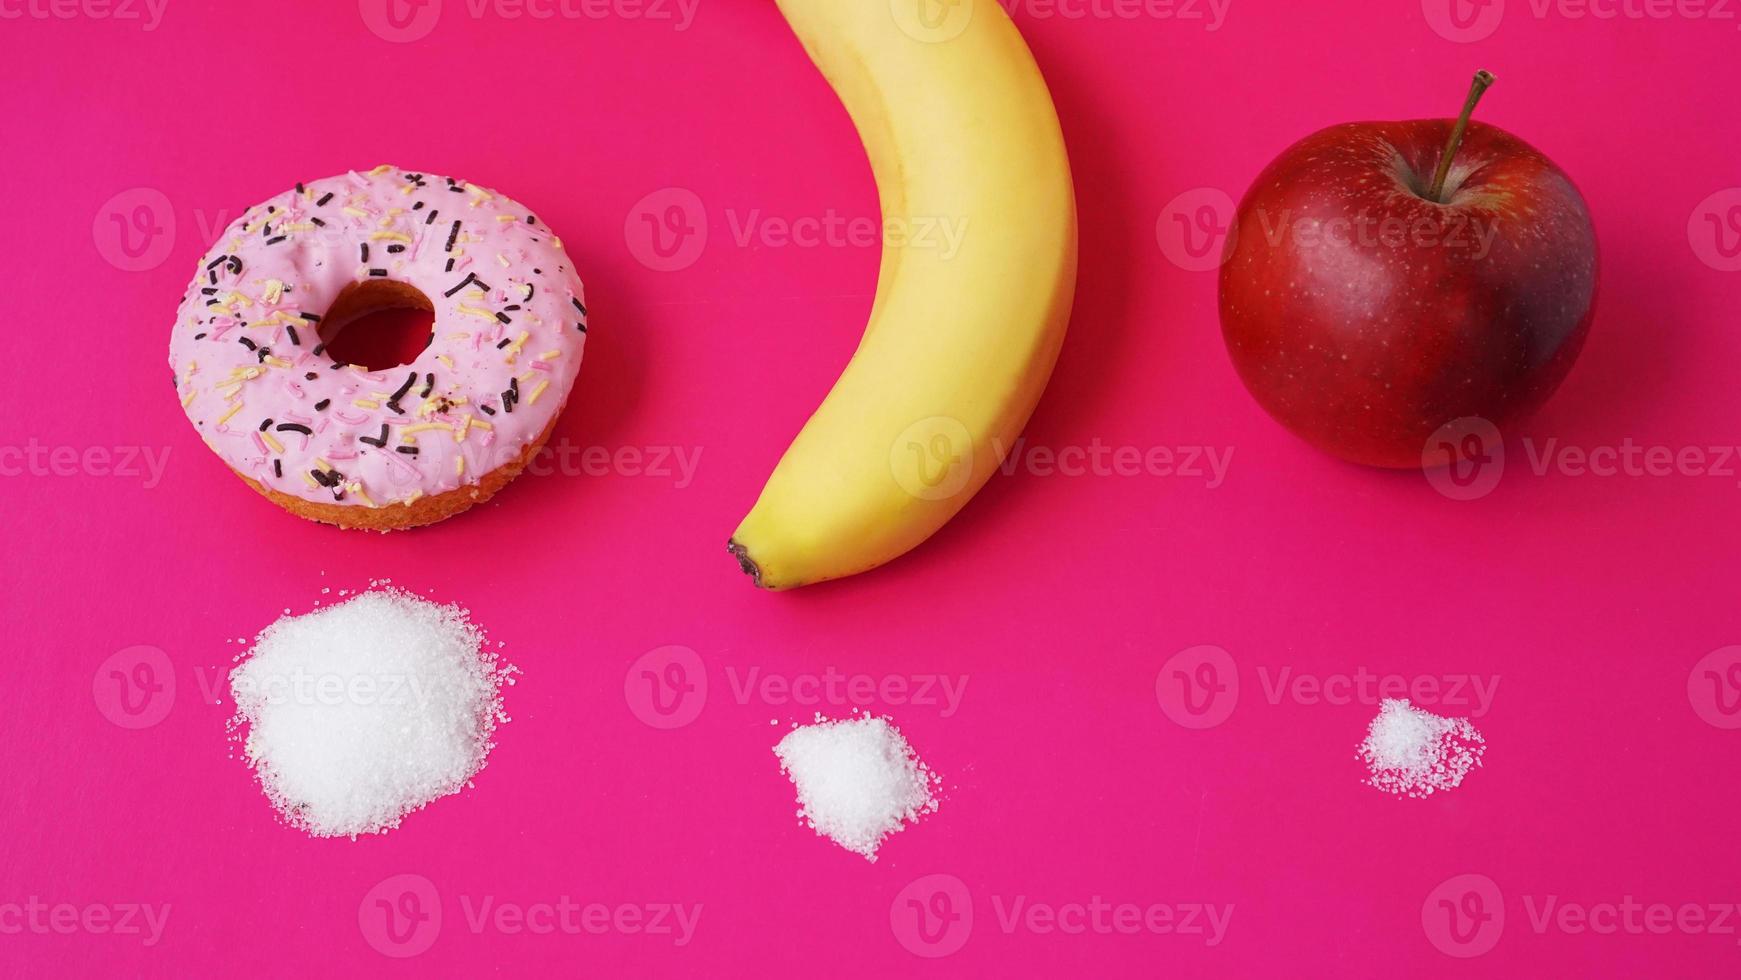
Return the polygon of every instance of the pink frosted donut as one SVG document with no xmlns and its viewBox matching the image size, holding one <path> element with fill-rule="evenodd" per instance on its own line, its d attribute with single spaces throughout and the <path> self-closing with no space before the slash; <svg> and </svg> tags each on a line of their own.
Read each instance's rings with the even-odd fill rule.
<svg viewBox="0 0 1741 980">
<path fill-rule="evenodd" d="M 466 182 L 383 166 L 302 185 L 245 212 L 202 259 L 179 311 L 170 344 L 170 360 L 182 405 L 202 437 L 230 468 L 271 500 L 302 516 L 336 525 L 384 530 L 434 523 L 484 500 L 516 476 L 547 438 L 573 387 L 583 354 L 587 316 L 582 284 L 556 236 L 524 207 L 505 196 Z M 326 354 L 320 337 L 368 312 L 397 306 L 433 310 L 435 327 L 428 346 L 408 365 L 377 371 L 339 363 Z"/>
</svg>

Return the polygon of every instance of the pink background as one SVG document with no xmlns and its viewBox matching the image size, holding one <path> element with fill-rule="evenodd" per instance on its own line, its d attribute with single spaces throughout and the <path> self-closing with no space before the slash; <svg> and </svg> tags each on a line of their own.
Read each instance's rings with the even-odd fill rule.
<svg viewBox="0 0 1741 980">
<path fill-rule="evenodd" d="M 1079 178 L 1082 278 L 1070 341 L 1028 437 L 1041 446 L 1231 447 L 1227 478 L 1019 475 L 997 478 L 956 522 L 910 559 L 858 580 L 793 595 L 755 594 L 722 547 L 782 449 L 853 350 L 873 292 L 877 249 L 736 241 L 733 225 L 761 216 L 874 218 L 876 193 L 850 122 L 767 0 L 702 0 L 689 27 L 627 15 L 540 21 L 450 1 L 426 38 L 393 44 L 368 28 L 378 4 L 170 1 L 158 28 L 93 16 L 107 7 L 5 1 L 0 22 L 6 355 L 2 447 L 140 447 L 170 456 L 160 484 L 83 465 L 0 477 L 7 554 L 0 571 L 11 671 L 0 727 L 0 928 L 6 903 L 169 904 L 162 941 L 88 932 L 0 934 L 0 973 L 19 976 L 384 975 L 568 972 L 589 975 L 1380 975 L 1733 975 L 1741 958 L 1735 934 L 1578 934 L 1530 922 L 1546 901 L 1716 906 L 1741 900 L 1734 718 L 1688 695 L 1699 659 L 1741 640 L 1736 608 L 1738 475 L 1600 476 L 1532 472 L 1531 446 L 1735 446 L 1740 281 L 1697 209 L 1741 180 L 1736 19 L 1579 17 L 1513 0 L 1467 44 L 1436 34 L 1442 5 L 1233 0 L 1223 22 L 1139 16 L 1063 19 L 1030 2 L 1015 13 L 1053 87 Z M 562 232 L 588 283 L 594 323 L 580 390 L 557 431 L 567 445 L 700 450 L 694 481 L 635 472 L 525 477 L 488 507 L 430 531 L 382 538 L 343 534 L 280 514 L 224 473 L 171 397 L 165 350 L 173 309 L 212 228 L 295 181 L 389 161 L 502 187 Z M 1558 397 L 1509 443 L 1506 475 L 1487 497 L 1453 502 L 1419 476 L 1369 472 L 1322 458 L 1263 417 L 1230 370 L 1216 324 L 1214 275 L 1168 261 L 1169 203 L 1238 197 L 1266 160 L 1300 135 L 1335 121 L 1451 114 L 1477 66 L 1500 76 L 1480 115 L 1536 143 L 1579 180 L 1598 223 L 1605 266 L 1599 316 L 1583 359 Z M 315 841 L 282 826 L 224 737 L 228 706 L 209 701 L 242 636 L 374 577 L 465 604 L 523 671 L 498 748 L 473 790 L 437 803 L 385 838 Z M 945 781 L 943 808 L 867 863 L 802 828 L 770 748 L 785 725 L 818 709 L 734 692 L 748 670 L 789 679 L 830 668 L 871 677 L 966 676 L 960 707 L 879 701 Z M 1377 706 L 1266 696 L 1280 670 L 1323 680 L 1361 669 L 1405 677 L 1496 676 L 1487 765 L 1448 797 L 1400 801 L 1363 786 L 1354 748 Z M 694 938 L 472 932 L 462 902 L 552 903 L 701 903 Z M 1226 936 L 1045 934 L 1000 923 L 998 907 L 1090 901 L 1234 906 Z M 1224 724 L 1191 731 L 1161 710 L 1155 680 L 1173 654 L 1205 643 L 1227 650 L 1241 689 Z M 692 724 L 664 731 L 640 721 L 624 691 L 631 663 L 667 644 L 693 650 L 710 689 Z M 358 923 L 372 889 L 400 873 L 428 879 L 445 920 L 421 957 L 383 957 Z M 1441 953 L 1421 918 L 1440 885 L 1470 873 L 1492 880 L 1506 916 L 1496 946 L 1472 961 Z M 691 266 L 667 273 L 637 261 L 637 202 L 668 187 L 693 191 L 711 235 Z M 916 958 L 890 921 L 910 883 L 953 875 L 975 912 L 952 957 Z M 139 645 L 163 650 L 155 726 L 124 729 L 98 704 L 110 657 Z M 129 272 L 110 216 L 144 203 L 161 265 Z"/>
</svg>

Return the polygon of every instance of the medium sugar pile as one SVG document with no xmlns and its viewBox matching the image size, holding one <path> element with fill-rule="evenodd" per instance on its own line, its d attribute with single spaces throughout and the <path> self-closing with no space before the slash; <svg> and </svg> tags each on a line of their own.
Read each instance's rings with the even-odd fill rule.
<svg viewBox="0 0 1741 980">
<path fill-rule="evenodd" d="M 440 606 L 396 589 L 365 592 L 332 608 L 280 619 L 261 633 L 248 658 L 231 672 L 231 687 L 238 709 L 230 727 L 234 738 L 246 727 L 245 752 L 266 794 L 292 825 L 322 837 L 384 832 L 398 826 L 403 817 L 436 799 L 460 791 L 484 765 L 496 724 L 506 721 L 499 692 L 514 672 L 483 648 L 484 637 L 459 606 Z"/>
<path fill-rule="evenodd" d="M 1369 768 L 1368 784 L 1387 792 L 1417 798 L 1456 788 L 1472 769 L 1481 765 L 1485 749 L 1484 739 L 1468 720 L 1444 718 L 1414 707 L 1406 700 L 1384 700 L 1358 752 Z"/>
<path fill-rule="evenodd" d="M 931 789 L 938 778 L 918 759 L 902 735 L 886 719 L 868 716 L 829 722 L 818 716 L 818 724 L 795 728 L 773 749 L 797 790 L 800 819 L 820 834 L 873 861 L 883 839 L 938 808 Z"/>
</svg>

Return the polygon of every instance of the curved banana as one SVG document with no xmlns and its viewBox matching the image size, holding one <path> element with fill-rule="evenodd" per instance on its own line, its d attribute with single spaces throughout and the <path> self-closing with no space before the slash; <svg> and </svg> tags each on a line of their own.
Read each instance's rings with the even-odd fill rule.
<svg viewBox="0 0 1741 980">
<path fill-rule="evenodd" d="M 845 372 L 789 449 L 729 544 L 744 570 L 763 588 L 781 590 L 856 574 L 901 556 L 941 528 L 994 473 L 1028 419 L 1050 376 L 1064 336 L 1074 295 L 1077 255 L 1075 200 L 1066 151 L 1051 95 L 1017 29 L 996 0 L 777 0 L 780 9 L 851 115 L 868 152 L 879 189 L 886 233 L 878 289 L 864 338 Z"/>
</svg>

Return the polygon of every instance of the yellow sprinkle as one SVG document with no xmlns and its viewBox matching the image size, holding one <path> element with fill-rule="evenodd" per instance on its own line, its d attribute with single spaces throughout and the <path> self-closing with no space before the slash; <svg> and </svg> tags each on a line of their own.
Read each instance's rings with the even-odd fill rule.
<svg viewBox="0 0 1741 980">
<path fill-rule="evenodd" d="M 518 380 L 525 383 L 530 381 L 534 375 L 534 371 L 530 369 L 523 372 L 517 376 Z"/>
<path fill-rule="evenodd" d="M 389 240 L 409 243 L 413 241 L 412 237 L 408 234 L 401 232 L 376 232 L 370 235 L 370 240 Z"/>
<path fill-rule="evenodd" d="M 544 361 L 548 361 L 553 360 L 561 356 L 561 350 L 550 350 L 539 355 L 539 360 Z"/>
<path fill-rule="evenodd" d="M 489 310 L 466 304 L 459 304 L 457 308 L 458 312 L 468 315 L 476 316 L 484 319 L 495 320 L 494 314 Z"/>
<path fill-rule="evenodd" d="M 368 172 L 365 176 L 376 176 L 387 172 L 392 169 L 390 165 L 383 164 L 376 167 Z"/>
<path fill-rule="evenodd" d="M 543 381 L 534 389 L 528 399 L 528 404 L 535 404 L 541 395 L 549 386 L 549 381 Z"/>
<path fill-rule="evenodd" d="M 454 441 L 457 443 L 463 441 L 467 434 L 472 421 L 472 416 L 467 415 L 463 417 L 462 423 L 454 430 Z"/>
<path fill-rule="evenodd" d="M 476 196 L 482 200 L 487 200 L 493 197 L 489 192 L 474 184 L 467 182 L 464 186 L 466 191 Z"/>
<path fill-rule="evenodd" d="M 276 453 L 282 454 L 284 450 L 282 443 L 269 431 L 261 431 L 260 435 L 263 441 Z"/>
<path fill-rule="evenodd" d="M 349 206 L 347 206 L 341 209 L 344 214 L 359 218 L 368 218 L 369 216 L 365 211 Z"/>
<path fill-rule="evenodd" d="M 292 367 L 292 363 L 283 358 L 273 355 L 266 358 L 262 363 L 282 369 L 288 369 Z"/>
<path fill-rule="evenodd" d="M 311 487 L 318 488 L 320 485 L 312 476 L 309 472 L 303 471 L 301 475 L 305 482 Z"/>
<path fill-rule="evenodd" d="M 448 356 L 444 355 L 436 355 L 436 359 L 444 364 L 449 370 L 454 369 L 454 364 Z"/>
<path fill-rule="evenodd" d="M 450 423 L 442 422 L 431 422 L 427 423 L 420 423 L 404 427 L 401 431 L 404 435 L 408 436 L 425 431 L 441 429 L 452 429 L 453 427 Z"/>
<path fill-rule="evenodd" d="M 511 263 L 505 255 L 499 252 L 496 256 L 499 263 L 505 268 L 510 267 Z"/>
<path fill-rule="evenodd" d="M 303 197 L 307 199 L 313 199 L 313 194 L 312 189 L 305 186 L 302 192 Z"/>
<path fill-rule="evenodd" d="M 496 216 L 496 221 L 503 223 L 514 222 L 518 220 L 515 216 L 506 214 Z"/>
<path fill-rule="evenodd" d="M 218 424 L 223 424 L 236 415 L 241 410 L 242 404 L 238 401 L 233 407 L 218 419 Z"/>
<path fill-rule="evenodd" d="M 379 409 L 380 403 L 370 399 L 357 399 L 352 402 L 355 407 L 371 410 Z"/>
<path fill-rule="evenodd" d="M 197 390 L 190 388 L 185 396 L 182 400 L 181 403 L 184 408 L 188 407 L 197 395 Z"/>
<path fill-rule="evenodd" d="M 317 226 L 309 222 L 299 222 L 282 226 L 282 230 L 289 232 L 294 232 L 298 233 L 303 232 L 313 231 Z"/>
<path fill-rule="evenodd" d="M 424 492 L 418 489 L 402 501 L 405 506 L 409 506 L 424 496 Z"/>
<path fill-rule="evenodd" d="M 416 189 L 416 185 L 408 183 L 399 188 L 399 193 L 404 194 L 408 194 Z"/>
<path fill-rule="evenodd" d="M 553 248 L 560 250 L 563 248 L 560 238 L 553 237 L 551 240 Z"/>
<path fill-rule="evenodd" d="M 363 501 L 366 506 L 373 507 L 377 506 L 364 490 L 360 483 L 352 483 L 346 488 L 353 494 Z"/>
<path fill-rule="evenodd" d="M 275 304 L 281 299 L 285 284 L 281 280 L 274 278 L 266 281 L 262 298 L 264 302 L 270 305 Z"/>
<path fill-rule="evenodd" d="M 476 419 L 474 418 L 470 424 L 473 426 L 481 429 L 493 431 L 494 425 L 481 419 Z"/>
<path fill-rule="evenodd" d="M 462 455 L 456 458 L 456 469 L 457 475 L 463 476 L 465 472 L 465 459 Z"/>
<path fill-rule="evenodd" d="M 317 458 L 315 461 L 316 466 L 324 472 L 331 472 L 333 468 L 331 464 L 323 458 Z"/>
<path fill-rule="evenodd" d="M 469 339 L 472 335 L 468 332 L 459 332 L 452 335 L 452 339 L 457 340 L 462 340 Z"/>
</svg>

